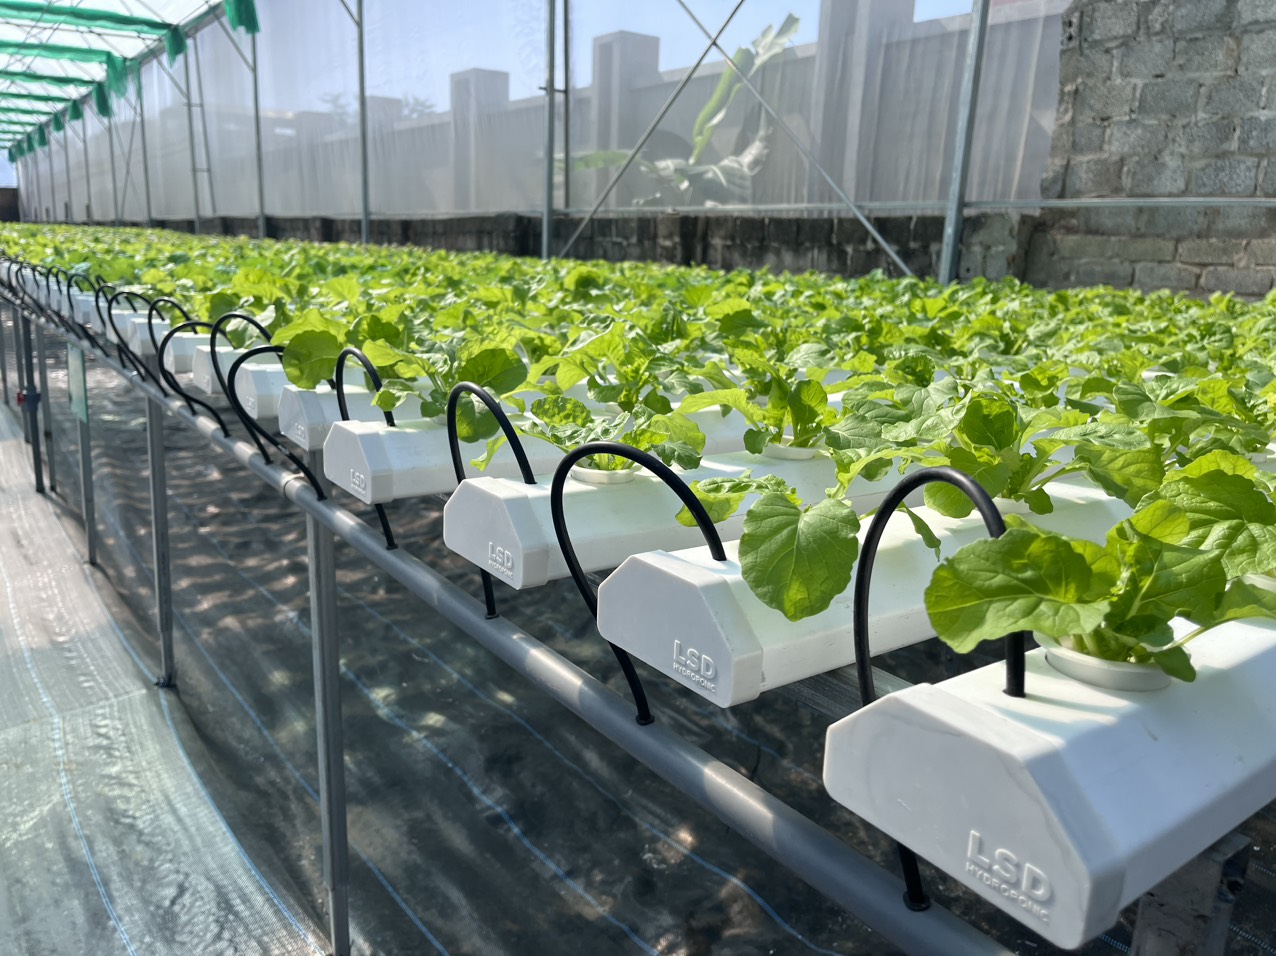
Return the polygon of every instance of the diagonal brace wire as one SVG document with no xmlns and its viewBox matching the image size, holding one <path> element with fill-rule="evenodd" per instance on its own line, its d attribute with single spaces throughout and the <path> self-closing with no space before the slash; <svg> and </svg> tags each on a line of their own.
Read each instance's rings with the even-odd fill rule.
<svg viewBox="0 0 1276 956">
<path fill-rule="evenodd" d="M 715 35 L 710 33 L 684 0 L 676 0 L 702 33 L 710 39 L 710 45 L 721 54 L 727 67 L 733 71 L 741 82 L 755 97 L 770 117 L 789 137 L 799 151 L 837 196 L 850 210 L 887 255 L 906 276 L 914 275 L 891 245 L 885 241 L 879 232 L 818 160 L 810 149 L 801 140 L 793 129 L 767 101 L 735 62 L 720 45 L 719 40 L 722 30 Z"/>
<path fill-rule="evenodd" d="M 570 238 L 558 254 L 565 256 L 595 216 L 629 168 L 708 55 L 718 44 L 718 39 L 742 7 L 744 0 L 739 0 L 716 34 L 705 32 L 711 41 L 668 98 L 630 152 L 624 162 Z M 552 162 L 553 156 L 546 156 L 546 163 Z"/>
</svg>

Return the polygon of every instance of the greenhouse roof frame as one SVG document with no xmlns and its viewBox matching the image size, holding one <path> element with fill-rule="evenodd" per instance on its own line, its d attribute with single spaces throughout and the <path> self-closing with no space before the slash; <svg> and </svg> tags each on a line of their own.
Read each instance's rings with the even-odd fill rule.
<svg viewBox="0 0 1276 956">
<path fill-rule="evenodd" d="M 41 121 L 33 119 L 23 135 L 10 135 L 7 140 L 11 162 L 26 154 L 29 143 L 39 138 L 37 130 L 60 130 L 66 122 L 79 119 L 83 112 L 69 107 L 91 101 L 99 116 L 110 117 L 112 96 L 127 95 L 130 76 L 136 84 L 141 65 L 164 51 L 170 64 L 187 49 L 187 39 L 207 18 L 224 13 L 232 28 L 242 28 L 251 35 L 259 30 L 254 0 L 93 0 L 93 8 L 67 3 L 0 0 L 0 99 L 17 98 L 50 105 Z"/>
</svg>

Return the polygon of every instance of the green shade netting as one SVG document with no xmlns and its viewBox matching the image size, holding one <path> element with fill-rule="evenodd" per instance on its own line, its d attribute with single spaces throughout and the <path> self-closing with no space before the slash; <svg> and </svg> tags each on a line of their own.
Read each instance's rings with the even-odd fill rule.
<svg viewBox="0 0 1276 956">
<path fill-rule="evenodd" d="M 107 29 L 163 37 L 170 64 L 186 49 L 186 39 L 179 27 L 158 20 L 111 11 L 83 8 L 61 4 L 0 0 L 0 18 L 34 21 L 44 24 L 60 24 L 87 29 Z"/>
<path fill-rule="evenodd" d="M 55 132 L 61 132 L 65 130 L 65 122 L 62 112 L 53 114 L 51 122 L 54 133 Z"/>
<path fill-rule="evenodd" d="M 25 71 L 0 70 L 0 79 L 29 84 L 34 83 L 71 87 L 88 87 L 93 85 L 93 81 L 89 79 Z M 65 101 L 66 97 L 60 97 L 57 101 Z"/>
<path fill-rule="evenodd" d="M 34 102 L 40 102 L 58 104 L 64 104 L 68 102 L 68 97 L 56 95 L 31 93 L 12 91 L 0 92 L 0 98 L 5 100 L 12 99 Z"/>
<path fill-rule="evenodd" d="M 35 128 L 36 146 L 43 148 L 48 146 L 48 137 L 46 127 L 43 124 Z"/>
<path fill-rule="evenodd" d="M 44 117 L 48 115 L 48 111 L 43 109 L 36 109 L 16 106 L 5 103 L 0 103 L 0 116 L 13 116 L 30 115 Z"/>
<path fill-rule="evenodd" d="M 71 102 L 68 108 L 68 121 L 79 121 L 83 119 L 83 108 L 81 102 L 77 100 Z"/>
<path fill-rule="evenodd" d="M 7 151 L 7 157 L 10 164 L 16 162 L 17 158 L 16 147 L 10 146 Z"/>
<path fill-rule="evenodd" d="M 4 40 L 0 40 L 0 54 L 43 58 L 106 65 L 106 81 L 111 90 L 118 95 L 127 94 L 127 73 L 125 60 L 117 54 L 107 51 L 88 48 L 53 44 L 30 43 Z M 81 85 L 87 82 L 82 80 Z"/>
<path fill-rule="evenodd" d="M 255 34 L 259 32 L 260 28 L 254 0 L 224 0 L 224 7 L 228 23 L 234 29 L 242 29 L 249 34 Z"/>
<path fill-rule="evenodd" d="M 34 151 L 35 147 L 33 136 L 31 134 L 27 134 L 23 140 L 25 152 L 28 154 Z"/>
<path fill-rule="evenodd" d="M 106 84 L 98 83 L 93 86 L 92 90 L 94 110 L 101 118 L 108 118 L 112 116 L 112 110 L 109 96 Z"/>
</svg>

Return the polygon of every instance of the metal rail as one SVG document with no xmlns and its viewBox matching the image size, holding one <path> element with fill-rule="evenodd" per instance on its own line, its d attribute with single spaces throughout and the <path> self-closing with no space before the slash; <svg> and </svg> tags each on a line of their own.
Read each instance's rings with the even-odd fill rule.
<svg viewBox="0 0 1276 956">
<path fill-rule="evenodd" d="M 893 944 L 910 953 L 958 956 L 1009 956 L 1010 951 L 937 904 L 922 912 L 912 912 L 902 903 L 905 883 L 769 792 L 661 724 L 636 724 L 629 701 L 504 618 L 487 618 L 485 606 L 417 558 L 400 550 L 388 550 L 380 533 L 351 512 L 319 496 L 304 477 L 267 462 L 254 444 L 225 436 L 214 419 L 193 414 L 178 398 L 169 396 L 103 352 L 93 351 L 94 358 L 129 382 L 159 414 L 168 413 L 243 466 L 302 511 L 314 528 L 331 532 L 557 702 L 710 812 L 754 845 Z M 325 731 L 330 751 L 320 762 L 331 772 L 340 768 L 340 709 L 339 682 L 326 684 L 318 723 Z M 331 789 L 327 814 L 339 816 L 339 823 L 325 817 L 325 843 L 338 840 L 343 846 L 325 846 L 325 868 L 344 859 L 344 796 Z M 332 668 L 335 646 L 323 648 L 324 668 Z M 54 333 L 66 338 L 65 331 L 34 317 Z M 326 873 L 331 890 L 343 874 Z M 334 945 L 343 941 L 339 926 L 334 929 Z M 317 586 L 323 591 L 322 575 L 315 574 Z"/>
</svg>

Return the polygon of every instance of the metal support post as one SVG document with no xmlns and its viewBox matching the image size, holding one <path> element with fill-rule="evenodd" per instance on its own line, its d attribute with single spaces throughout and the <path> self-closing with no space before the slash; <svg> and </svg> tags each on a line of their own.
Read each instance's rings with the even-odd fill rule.
<svg viewBox="0 0 1276 956">
<path fill-rule="evenodd" d="M 50 219 L 54 221 L 58 220 L 58 208 L 55 171 L 54 166 L 53 147 L 54 141 L 50 135 L 49 145 L 47 148 L 47 152 L 50 186 L 50 208 L 51 214 Z"/>
<path fill-rule="evenodd" d="M 105 127 L 108 138 L 108 148 L 110 161 L 113 207 L 113 225 L 119 226 L 121 222 L 121 213 L 119 199 L 115 158 L 113 126 L 112 119 L 108 116 L 105 120 Z"/>
<path fill-rule="evenodd" d="M 258 226 L 259 238 L 265 238 L 267 234 L 264 176 L 263 142 L 262 135 L 258 67 L 257 38 L 254 33 L 250 38 L 251 66 L 256 164 L 258 209 Z"/>
<path fill-rule="evenodd" d="M 185 74 L 185 84 L 184 97 L 186 105 L 191 174 L 193 194 L 193 218 L 195 235 L 201 233 L 202 229 L 200 207 L 193 111 L 191 97 L 192 92 L 190 72 L 190 54 L 183 54 L 183 59 Z"/>
<path fill-rule="evenodd" d="M 938 277 L 942 284 L 952 283 L 957 277 L 966 184 L 987 29 L 987 24 L 990 4 L 989 0 L 973 0 L 969 40 L 964 68 L 955 147 Z"/>
<path fill-rule="evenodd" d="M 78 437 L 80 464 L 81 504 L 87 542 L 87 560 L 90 565 L 97 565 L 97 532 L 95 514 L 95 500 L 93 486 L 93 472 L 90 436 L 90 425 L 86 422 L 78 422 Z"/>
<path fill-rule="evenodd" d="M 46 400 L 42 402 L 44 424 L 43 435 L 45 439 L 45 458 L 48 470 L 48 488 L 50 492 L 57 493 L 54 447 L 55 448 L 51 403 L 46 399 L 49 394 L 47 371 L 47 360 L 44 329 L 42 325 L 36 325 L 35 333 L 36 356 L 40 393 Z"/>
<path fill-rule="evenodd" d="M 164 411 L 161 405 L 153 399 L 147 398 L 147 429 L 152 525 L 154 577 L 157 623 L 161 649 L 161 672 L 156 681 L 158 687 L 170 687 L 175 685 L 175 671 L 172 634 L 173 628 L 170 557 L 166 481 L 166 464 L 163 437 Z"/>
<path fill-rule="evenodd" d="M 43 193 L 38 161 L 38 156 L 32 154 L 30 165 L 33 173 L 35 188 L 34 192 L 35 208 L 35 214 L 32 218 L 36 221 L 43 221 Z"/>
<path fill-rule="evenodd" d="M 571 98 L 572 94 L 571 59 L 570 0 L 562 0 L 563 18 L 562 38 L 564 83 L 563 90 L 563 119 L 564 165 L 563 210 L 571 210 Z"/>
<path fill-rule="evenodd" d="M 366 245 L 370 240 L 370 181 L 366 79 L 366 60 L 364 20 L 364 0 L 357 0 L 356 13 L 357 47 L 358 51 L 359 121 L 361 176 L 361 241 Z"/>
<path fill-rule="evenodd" d="M 148 228 L 153 221 L 153 215 L 147 138 L 144 114 L 143 85 L 139 78 L 137 85 L 136 109 L 140 134 L 142 160 L 143 186 L 145 205 L 146 221 Z"/>
<path fill-rule="evenodd" d="M 2 390 L 3 402 L 6 407 L 10 404 L 9 384 L 8 377 L 6 340 L 3 315 L 0 311 L 0 390 Z"/>
<path fill-rule="evenodd" d="M 24 409 L 25 431 L 32 448 L 35 489 L 38 494 L 44 494 L 44 483 L 41 450 L 40 429 L 37 414 L 39 402 L 41 397 L 40 393 L 34 386 L 35 377 L 31 325 L 30 317 L 23 310 L 19 319 L 21 331 L 20 361 L 24 368 L 25 385 L 22 391 L 22 398 Z"/>
<path fill-rule="evenodd" d="M 323 843 L 324 882 L 327 888 L 331 951 L 336 956 L 350 956 L 348 902 L 349 867 L 348 862 L 347 814 L 344 772 L 344 743 L 342 723 L 340 659 L 336 596 L 335 539 L 333 532 L 313 515 L 307 514 L 307 533 L 311 619 L 321 820 Z M 322 475 L 322 452 L 310 452 L 307 463 L 315 475 Z"/>
<path fill-rule="evenodd" d="M 77 421 L 77 440 L 79 455 L 81 506 L 87 545 L 87 560 L 90 565 L 97 565 L 97 536 L 91 443 L 89 400 L 85 375 L 85 352 L 68 343 L 67 349 L 68 389 L 70 393 L 73 416 Z"/>
<path fill-rule="evenodd" d="M 10 313 L 12 320 L 16 376 L 17 399 L 19 407 L 19 415 L 22 425 L 24 441 L 29 445 L 31 440 L 30 436 L 29 417 L 25 414 L 26 388 L 26 380 L 20 312 L 16 307 L 10 306 Z"/>
<path fill-rule="evenodd" d="M 84 169 L 86 182 L 86 217 L 91 224 L 96 222 L 93 212 L 92 184 L 89 161 L 87 117 L 81 120 L 80 136 L 83 148 Z"/>
<path fill-rule="evenodd" d="M 64 158 L 67 198 L 65 202 L 66 218 L 67 223 L 72 222 L 74 211 L 71 170 L 69 156 L 69 129 L 64 125 L 63 134 Z"/>
<path fill-rule="evenodd" d="M 544 203 L 542 226 L 542 258 L 548 259 L 552 252 L 554 161 L 555 116 L 556 108 L 555 54 L 556 45 L 555 36 L 556 0 L 547 0 L 546 45 L 545 115 L 545 148 Z"/>
</svg>

